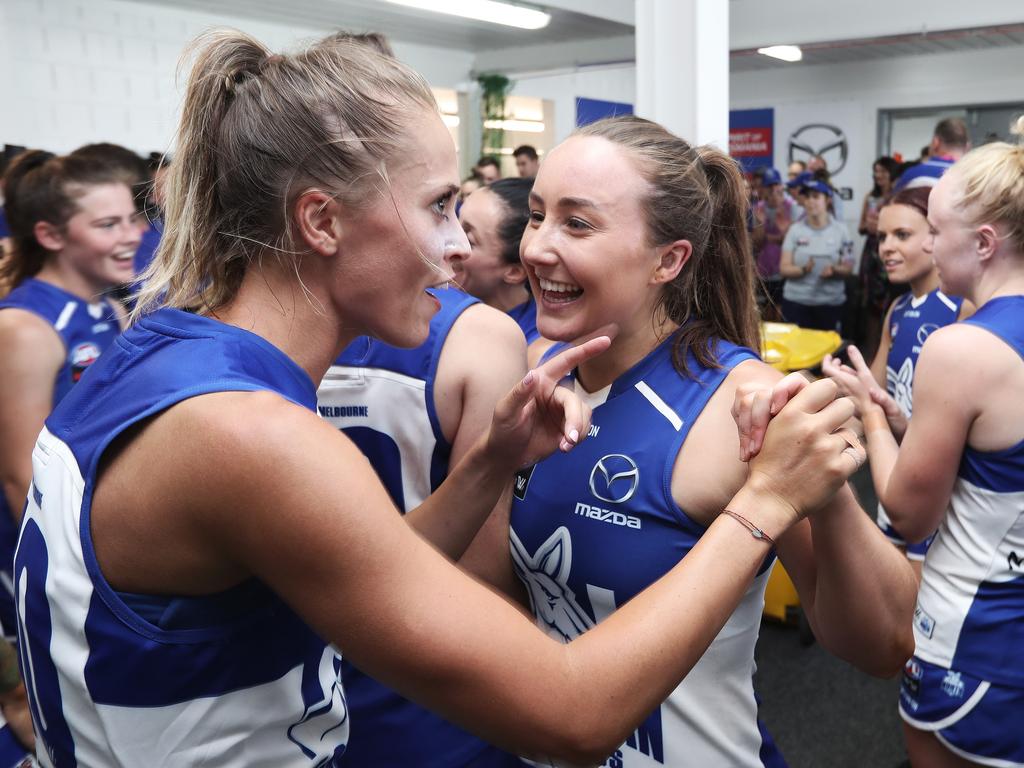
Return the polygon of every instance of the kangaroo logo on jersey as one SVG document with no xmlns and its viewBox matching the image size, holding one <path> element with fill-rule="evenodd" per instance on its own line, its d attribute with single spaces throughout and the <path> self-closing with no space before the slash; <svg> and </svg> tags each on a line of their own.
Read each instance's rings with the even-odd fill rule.
<svg viewBox="0 0 1024 768">
<path fill-rule="evenodd" d="M 600 500 L 609 503 L 623 503 L 631 499 L 637 488 L 639 481 L 639 471 L 637 465 L 630 457 L 620 454 L 610 454 L 600 458 L 595 465 L 590 475 L 589 482 L 590 489 L 593 495 Z"/>
<path fill-rule="evenodd" d="M 914 367 L 910 357 L 904 359 L 898 371 L 887 366 L 886 372 L 887 382 L 887 388 L 905 416 L 909 418 L 912 412 L 912 391 Z"/>
<path fill-rule="evenodd" d="M 323 765 L 325 761 L 333 757 L 338 748 L 347 743 L 349 730 L 347 706 L 340 678 L 341 656 L 331 646 L 327 646 L 322 653 L 317 670 L 319 685 L 319 700 L 308 703 L 301 720 L 288 728 L 288 738 L 297 745 L 310 760 L 316 761 L 315 765 Z"/>
<path fill-rule="evenodd" d="M 531 556 L 514 531 L 510 529 L 510 543 L 513 565 L 518 576 L 526 585 L 532 609 L 538 625 L 550 636 L 563 642 L 568 642 L 594 626 L 594 622 L 577 601 L 567 582 L 572 562 L 572 544 L 568 529 L 563 526 L 558 528 Z"/>
<path fill-rule="evenodd" d="M 72 351 L 70 356 L 71 364 L 71 377 L 74 382 L 78 382 L 83 374 L 86 368 L 92 364 L 100 355 L 101 351 L 96 345 L 91 342 L 84 342 L 75 346 Z"/>
</svg>

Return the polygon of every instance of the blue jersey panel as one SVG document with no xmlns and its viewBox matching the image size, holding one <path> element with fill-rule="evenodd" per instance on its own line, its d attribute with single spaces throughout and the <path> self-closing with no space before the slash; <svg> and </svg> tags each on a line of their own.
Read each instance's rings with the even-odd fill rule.
<svg viewBox="0 0 1024 768">
<path fill-rule="evenodd" d="M 55 765 L 109 765 L 116 758 L 124 764 L 259 766 L 322 766 L 345 747 L 349 717 L 340 685 L 340 657 L 272 593 L 254 581 L 223 593 L 200 598 L 127 595 L 114 591 L 101 573 L 91 539 L 91 503 L 97 468 L 106 446 L 128 427 L 189 397 L 220 391 L 269 391 L 311 410 L 315 407 L 315 388 L 303 370 L 263 338 L 205 317 L 164 308 L 146 317 L 117 340 L 50 416 L 33 455 L 33 484 L 15 564 L 20 655 L 41 747 Z"/>
<path fill-rule="evenodd" d="M 537 306 L 535 298 L 532 296 L 525 302 L 508 311 L 508 315 L 513 318 L 520 327 L 526 339 L 528 345 L 540 337 L 540 334 L 537 328 Z"/>
<path fill-rule="evenodd" d="M 405 512 L 416 506 L 447 477 L 451 448 L 441 429 L 436 410 L 434 384 L 439 360 L 450 329 L 465 310 L 479 301 L 458 290 L 431 290 L 442 305 L 431 321 L 428 339 L 416 349 L 399 349 L 362 336 L 343 351 L 320 387 L 318 405 L 321 415 L 344 431 L 368 458 L 400 511 Z M 346 662 L 343 666 L 346 694 L 357 730 L 338 766 L 389 768 L 457 768 L 465 766 L 514 764 L 518 761 L 403 697 Z"/>
<path fill-rule="evenodd" d="M 1002 493 L 1024 492 L 1024 439 L 1016 445 L 1000 451 L 984 452 L 967 447 L 962 458 L 959 475 L 978 487 Z M 983 328 L 1001 339 L 1024 358 L 1024 296 L 1008 296 L 991 300 L 985 304 L 972 316 L 963 322 Z"/>
</svg>

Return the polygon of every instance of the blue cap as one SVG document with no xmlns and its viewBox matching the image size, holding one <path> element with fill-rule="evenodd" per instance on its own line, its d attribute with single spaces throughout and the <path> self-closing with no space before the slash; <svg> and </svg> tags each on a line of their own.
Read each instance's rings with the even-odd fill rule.
<svg viewBox="0 0 1024 768">
<path fill-rule="evenodd" d="M 771 186 L 781 184 L 782 182 L 781 174 L 774 168 L 769 167 L 764 170 L 762 181 L 762 186 Z"/>
<path fill-rule="evenodd" d="M 831 186 L 824 181 L 812 179 L 800 185 L 800 189 L 803 191 L 817 191 L 829 197 L 833 197 L 833 190 Z"/>
<path fill-rule="evenodd" d="M 803 171 L 786 184 L 787 188 L 794 188 L 801 187 L 814 180 L 813 172 L 809 171 Z"/>
</svg>

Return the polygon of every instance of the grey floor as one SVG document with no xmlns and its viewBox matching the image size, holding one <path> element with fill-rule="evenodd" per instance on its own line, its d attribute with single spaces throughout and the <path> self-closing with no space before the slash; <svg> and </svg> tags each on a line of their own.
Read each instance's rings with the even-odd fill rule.
<svg viewBox="0 0 1024 768">
<path fill-rule="evenodd" d="M 802 646 L 796 627 L 764 622 L 757 651 L 758 672 L 755 685 L 762 700 L 761 716 L 791 768 L 898 768 L 906 759 L 897 711 L 898 679 L 884 680 L 870 677 L 827 653 L 818 645 Z M 854 486 L 866 509 L 874 509 L 875 499 L 865 467 L 854 479 Z"/>
</svg>

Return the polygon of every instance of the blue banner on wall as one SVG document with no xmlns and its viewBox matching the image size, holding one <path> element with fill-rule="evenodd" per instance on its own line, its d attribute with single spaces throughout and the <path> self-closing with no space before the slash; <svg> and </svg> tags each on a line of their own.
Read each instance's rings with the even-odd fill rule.
<svg viewBox="0 0 1024 768">
<path fill-rule="evenodd" d="M 729 154 L 740 162 L 745 172 L 749 172 L 755 169 L 773 166 L 774 133 L 774 110 L 770 108 L 762 109 L 731 110 L 729 125 Z"/>
<path fill-rule="evenodd" d="M 633 104 L 577 97 L 575 101 L 576 105 L 576 127 L 580 127 L 597 121 L 601 119 L 618 115 L 633 115 Z"/>
</svg>

